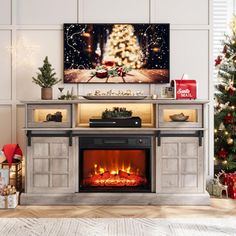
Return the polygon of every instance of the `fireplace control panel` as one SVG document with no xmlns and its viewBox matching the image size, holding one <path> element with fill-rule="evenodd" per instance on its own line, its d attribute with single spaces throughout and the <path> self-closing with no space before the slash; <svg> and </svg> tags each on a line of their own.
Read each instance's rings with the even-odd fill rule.
<svg viewBox="0 0 236 236">
<path fill-rule="evenodd" d="M 80 144 L 79 146 L 83 148 L 91 147 L 95 148 L 108 147 L 113 147 L 134 148 L 141 147 L 145 148 L 147 147 L 151 147 L 151 137 L 139 137 L 141 136 L 135 137 L 121 137 L 108 136 L 104 137 L 86 137 L 80 138 Z"/>
</svg>

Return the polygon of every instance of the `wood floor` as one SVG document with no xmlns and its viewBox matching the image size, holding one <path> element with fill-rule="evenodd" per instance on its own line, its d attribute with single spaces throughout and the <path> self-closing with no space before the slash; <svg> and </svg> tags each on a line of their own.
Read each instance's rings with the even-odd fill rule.
<svg viewBox="0 0 236 236">
<path fill-rule="evenodd" d="M 47 218 L 45 217 L 54 218 L 74 218 L 72 217 L 81 218 L 119 218 L 123 217 L 136 218 L 181 218 L 208 217 L 231 217 L 236 216 L 236 200 L 230 199 L 221 199 L 211 198 L 211 206 L 19 206 L 15 209 L 0 209 L 0 217 L 13 217 L 17 218 L 24 217 Z"/>
</svg>

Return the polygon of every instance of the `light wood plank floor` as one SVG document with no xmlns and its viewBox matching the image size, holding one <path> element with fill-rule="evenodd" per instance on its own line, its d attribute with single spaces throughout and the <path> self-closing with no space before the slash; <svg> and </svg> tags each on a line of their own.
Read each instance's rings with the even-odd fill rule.
<svg viewBox="0 0 236 236">
<path fill-rule="evenodd" d="M 211 206 L 19 206 L 15 209 L 0 209 L 0 217 L 14 217 L 19 218 L 23 217 L 62 218 L 72 217 L 80 218 L 119 218 L 123 217 L 136 218 L 171 218 L 208 217 L 220 217 L 218 218 L 231 217 L 236 216 L 236 200 L 230 199 L 221 199 L 211 198 Z"/>
</svg>

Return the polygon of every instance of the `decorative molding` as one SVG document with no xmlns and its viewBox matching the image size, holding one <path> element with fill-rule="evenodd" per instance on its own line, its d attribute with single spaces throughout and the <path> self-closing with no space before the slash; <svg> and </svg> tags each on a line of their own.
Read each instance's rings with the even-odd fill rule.
<svg viewBox="0 0 236 236">
<path fill-rule="evenodd" d="M 207 95 L 211 103 L 209 107 L 208 115 L 209 131 L 205 133 L 208 135 L 209 141 L 206 141 L 206 148 L 205 152 L 209 155 L 207 166 L 207 175 L 213 175 L 213 134 L 213 125 L 212 121 L 213 117 L 213 83 L 211 79 L 213 74 L 212 69 L 212 35 L 212 9 L 213 5 L 212 1 L 208 0 L 208 6 L 209 10 L 208 19 L 208 24 L 171 24 L 171 31 L 199 31 L 201 30 L 209 32 L 209 52 L 208 77 L 208 81 L 206 81 L 208 84 L 209 90 Z M 35 25 L 18 25 L 16 20 L 17 12 L 17 0 L 11 0 L 11 17 L 10 24 L 4 24 L 0 25 L 0 31 L 8 30 L 11 31 L 11 46 L 13 47 L 16 43 L 17 31 L 25 30 L 32 31 L 63 31 L 63 24 L 53 24 L 45 25 L 47 24 Z M 23 105 L 17 100 L 16 93 L 17 90 L 16 85 L 16 71 L 13 65 L 16 60 L 16 54 L 12 53 L 12 59 L 11 78 L 10 78 L 12 86 L 11 89 L 11 100 L 0 100 L 0 106 L 10 105 L 12 114 L 11 121 L 12 127 L 11 136 L 11 140 L 8 142 L 16 142 L 17 140 L 16 130 L 17 118 L 17 107 Z M 149 23 L 155 23 L 156 16 L 158 7 L 158 3 L 162 0 L 148 0 L 146 4 L 149 4 Z M 77 0 L 77 22 L 82 23 L 84 22 L 84 0 Z M 70 85 L 77 89 L 77 93 L 81 90 L 83 90 L 83 86 L 77 85 Z M 155 90 L 156 86 L 149 86 L 150 93 Z M 235 0 L 234 2 L 234 8 L 235 6 Z"/>
</svg>

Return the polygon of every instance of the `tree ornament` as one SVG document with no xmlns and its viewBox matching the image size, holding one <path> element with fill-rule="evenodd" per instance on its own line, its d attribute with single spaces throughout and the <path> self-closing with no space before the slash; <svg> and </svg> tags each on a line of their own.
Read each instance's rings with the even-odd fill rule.
<svg viewBox="0 0 236 236">
<path fill-rule="evenodd" d="M 215 59 L 215 66 L 216 66 L 220 64 L 221 64 L 222 58 L 223 57 L 219 56 Z"/>
<path fill-rule="evenodd" d="M 122 77 L 126 75 L 126 72 L 125 72 L 123 67 L 119 67 L 118 69 L 117 67 L 117 71 L 118 75 Z"/>
<path fill-rule="evenodd" d="M 229 88 L 229 90 L 228 91 L 230 96 L 233 96 L 235 92 L 235 89 Z"/>
<path fill-rule="evenodd" d="M 219 130 L 224 130 L 225 128 L 224 124 L 223 123 L 222 121 L 221 124 L 219 126 Z"/>
<path fill-rule="evenodd" d="M 222 53 L 226 54 L 228 49 L 227 45 L 224 45 L 224 47 Z"/>
<path fill-rule="evenodd" d="M 233 115 L 230 113 L 228 113 L 224 118 L 224 123 L 227 124 L 233 124 Z"/>
<path fill-rule="evenodd" d="M 228 138 L 227 140 L 227 144 L 230 145 L 231 145 L 235 142 L 234 141 L 232 138 Z"/>
<path fill-rule="evenodd" d="M 218 156 L 223 159 L 227 158 L 227 156 L 228 152 L 223 148 L 221 148 L 217 153 Z"/>
<path fill-rule="evenodd" d="M 231 97 L 232 96 L 233 96 L 236 90 L 235 86 L 234 88 L 234 83 L 235 82 L 231 81 L 229 83 L 228 91 Z"/>
</svg>

